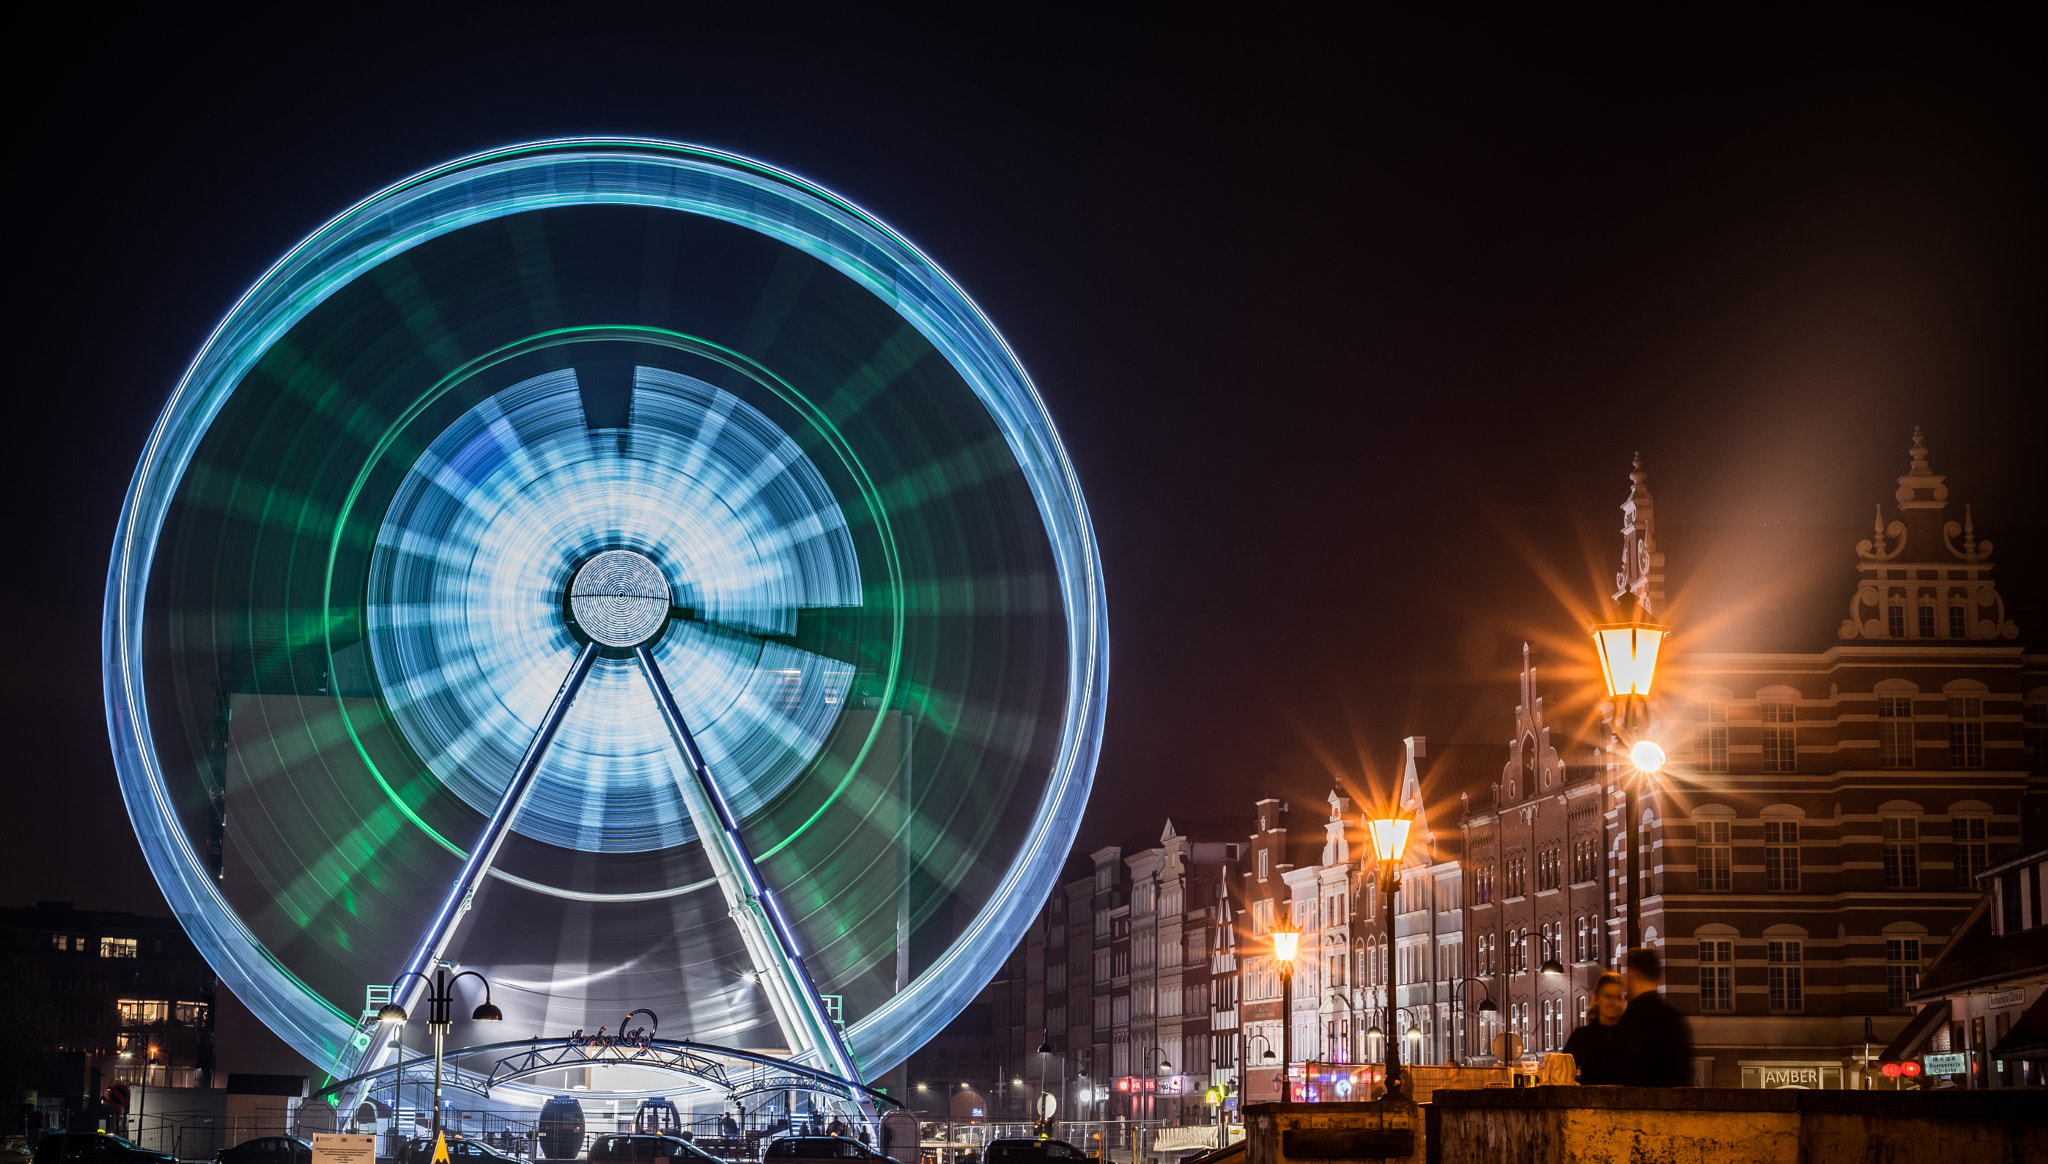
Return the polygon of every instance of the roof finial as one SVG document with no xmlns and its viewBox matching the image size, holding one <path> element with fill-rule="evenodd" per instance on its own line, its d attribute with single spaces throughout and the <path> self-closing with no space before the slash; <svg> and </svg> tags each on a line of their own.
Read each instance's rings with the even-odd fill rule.
<svg viewBox="0 0 2048 1164">
<path fill-rule="evenodd" d="M 1885 554 L 1885 525 L 1882 513 L 1882 505 L 1874 505 L 1875 515 L 1874 528 L 1875 532 L 1872 544 L 1876 556 L 1882 558 Z"/>
<path fill-rule="evenodd" d="M 1929 466 L 1928 451 L 1921 426 L 1914 427 L 1909 473 L 1899 477 L 1895 496 L 1903 510 L 1940 509 L 1944 507 L 1948 492 L 1942 476 L 1934 474 Z"/>
<path fill-rule="evenodd" d="M 1973 517 L 1970 506 L 1966 503 L 1966 509 L 1964 526 L 1965 538 L 1965 557 L 1974 559 L 1976 552 L 1976 542 L 1974 536 L 1974 530 Z"/>
</svg>

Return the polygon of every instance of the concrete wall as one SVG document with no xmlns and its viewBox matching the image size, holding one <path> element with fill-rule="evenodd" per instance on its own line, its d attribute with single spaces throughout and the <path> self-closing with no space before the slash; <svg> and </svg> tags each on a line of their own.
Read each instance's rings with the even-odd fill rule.
<svg viewBox="0 0 2048 1164">
<path fill-rule="evenodd" d="M 1887 1164 L 2017 1164 L 2048 1159 L 2048 1097 L 2039 1092 L 1843 1092 L 1839 1091 L 1543 1087 L 1532 1089 L 1439 1090 L 1425 1112 L 1429 1164 L 1524 1162 L 1534 1164 L 1832 1164 L 1882 1160 Z"/>
</svg>

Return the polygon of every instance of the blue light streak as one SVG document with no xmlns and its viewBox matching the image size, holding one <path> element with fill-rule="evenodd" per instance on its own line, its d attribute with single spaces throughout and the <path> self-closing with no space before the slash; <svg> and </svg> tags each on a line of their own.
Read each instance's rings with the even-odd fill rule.
<svg viewBox="0 0 2048 1164">
<path fill-rule="evenodd" d="M 347 1052 L 354 1016 L 313 992 L 264 948 L 230 906 L 179 822 L 153 738 L 144 679 L 144 602 L 154 555 L 177 488 L 210 424 L 251 368 L 301 319 L 341 288 L 425 241 L 508 215 L 566 205 L 634 205 L 709 217 L 772 237 L 824 262 L 886 303 L 940 352 L 985 406 L 1025 476 L 1053 551 L 1066 619 L 1068 677 L 1060 743 L 1046 789 L 1011 865 L 981 911 L 930 969 L 848 1031 L 856 1055 L 870 1074 L 899 1061 L 957 1015 L 1006 954 L 1052 886 L 1078 827 L 1099 752 L 1108 670 L 1108 640 L 1101 568 L 1079 483 L 1035 389 L 1008 345 L 969 297 L 923 253 L 850 201 L 783 171 L 734 154 L 653 139 L 589 138 L 538 142 L 475 154 L 395 183 L 344 211 L 278 260 L 218 323 L 181 378 L 146 442 L 123 506 L 109 567 L 102 649 L 110 743 L 130 817 L 149 863 L 179 919 L 225 983 L 290 1044 L 318 1062 L 336 1062 Z M 755 757 L 732 758 L 742 772 Z M 697 695 L 684 681 L 679 700 Z"/>
</svg>

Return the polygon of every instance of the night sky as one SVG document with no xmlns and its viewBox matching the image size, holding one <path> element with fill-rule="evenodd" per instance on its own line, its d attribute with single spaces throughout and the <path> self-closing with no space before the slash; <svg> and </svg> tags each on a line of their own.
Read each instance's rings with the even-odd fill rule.
<svg viewBox="0 0 2048 1164">
<path fill-rule="evenodd" d="M 2048 540 L 2044 320 L 2048 320 L 2048 120 L 2037 28 L 1892 22 L 1629 24 L 1386 23 L 1358 18 L 1097 11 L 992 22 L 948 10 L 869 18 L 836 6 L 735 22 L 727 7 L 574 5 L 531 19 L 488 8 L 440 18 L 346 6 L 319 18 L 93 17 L 16 40 L 7 193 L 15 324 L 10 329 L 8 660 L 8 905 L 54 897 L 92 908 L 166 911 L 130 834 L 108 756 L 97 663 L 102 586 L 116 515 L 143 438 L 185 363 L 241 290 L 311 228 L 384 183 L 469 151 L 518 140 L 598 131 L 675 138 L 751 153 L 838 190 L 920 244 L 984 306 L 1034 375 L 1076 466 L 1102 542 L 1114 640 L 1107 737 L 1083 844 L 1111 842 L 1177 808 L 1207 819 L 1273 792 L 1309 801 L 1391 765 L 1403 733 L 1494 743 L 1508 735 L 1520 641 L 1565 642 L 1611 572 L 1630 452 L 1644 453 L 1664 523 L 1866 526 L 1924 424 L 1938 471 L 2011 563 L 2008 598 L 2040 594 Z M 226 1049 L 257 1046 L 247 1016 L 228 1015 Z"/>
</svg>

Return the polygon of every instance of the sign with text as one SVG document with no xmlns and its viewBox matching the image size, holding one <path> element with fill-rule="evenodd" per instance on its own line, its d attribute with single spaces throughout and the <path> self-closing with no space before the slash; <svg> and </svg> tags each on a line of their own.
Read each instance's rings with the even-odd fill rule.
<svg viewBox="0 0 2048 1164">
<path fill-rule="evenodd" d="M 1929 1075 L 1947 1075 L 1962 1074 L 1968 1071 L 1967 1055 L 1962 1053 L 1945 1053 L 1923 1055 L 1922 1064 L 1925 1073 Z"/>
<path fill-rule="evenodd" d="M 1987 1001 L 1987 1006 L 1992 1009 L 2001 1009 L 2021 1006 L 2024 1002 L 2024 990 L 2009 990 L 1991 994 Z"/>
<path fill-rule="evenodd" d="M 312 1164 L 376 1164 L 375 1136 L 364 1134 L 340 1134 L 316 1133 L 311 1137 L 313 1142 Z"/>
</svg>

